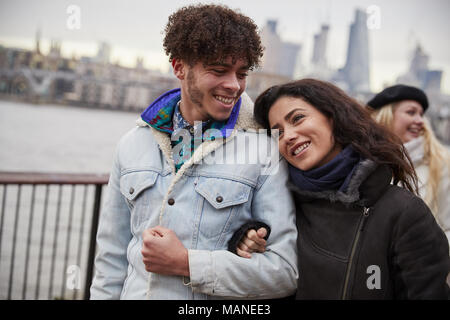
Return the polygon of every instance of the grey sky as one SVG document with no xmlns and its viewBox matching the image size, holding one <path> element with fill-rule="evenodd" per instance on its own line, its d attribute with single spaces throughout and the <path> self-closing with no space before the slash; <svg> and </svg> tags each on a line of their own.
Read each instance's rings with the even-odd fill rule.
<svg viewBox="0 0 450 320">
<path fill-rule="evenodd" d="M 377 5 L 381 11 L 381 29 L 369 31 L 371 56 L 372 86 L 373 90 L 379 90 L 384 82 L 390 83 L 408 67 L 411 51 L 418 41 L 430 56 L 430 67 L 444 70 L 443 90 L 450 94 L 450 47 L 448 39 L 450 4 L 450 0 L 319 0 L 313 1 L 295 0 L 223 0 L 205 2 L 223 3 L 252 17 L 259 27 L 263 27 L 267 19 L 278 19 L 279 32 L 284 40 L 303 43 L 302 62 L 307 65 L 311 55 L 313 34 L 319 30 L 322 23 L 330 23 L 328 59 L 331 66 L 340 67 L 345 63 L 349 26 L 353 20 L 355 7 L 365 10 L 369 5 Z M 45 40 L 58 39 L 62 41 L 63 53 L 74 52 L 78 55 L 96 52 L 98 41 L 107 41 L 113 45 L 113 57 L 124 63 L 134 61 L 136 54 L 143 55 L 147 66 L 161 65 L 165 59 L 162 49 L 162 32 L 169 15 L 181 6 L 200 1 L 174 0 L 149 0 L 145 1 L 133 0 L 122 1 L 114 0 L 0 0 L 0 45 L 27 45 L 32 48 L 36 29 L 40 27 L 44 44 Z M 68 18 L 67 7 L 72 4 L 81 8 L 81 30 L 69 30 L 65 24 Z"/>
</svg>

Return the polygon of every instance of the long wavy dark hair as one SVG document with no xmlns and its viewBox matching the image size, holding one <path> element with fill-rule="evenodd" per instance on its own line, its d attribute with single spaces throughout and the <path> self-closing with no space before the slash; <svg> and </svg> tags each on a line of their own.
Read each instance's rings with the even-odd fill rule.
<svg viewBox="0 0 450 320">
<path fill-rule="evenodd" d="M 268 116 L 270 108 L 279 98 L 286 96 L 300 98 L 314 107 L 333 122 L 333 134 L 335 141 L 343 147 L 351 144 L 355 150 L 363 156 L 380 164 L 387 164 L 392 169 L 394 185 L 400 183 L 413 193 L 418 194 L 417 177 L 412 163 L 400 139 L 386 128 L 376 123 L 371 117 L 368 110 L 333 84 L 323 81 L 312 79 L 304 79 L 270 87 L 259 95 L 255 102 L 254 115 L 257 121 L 264 127 L 270 130 Z"/>
</svg>

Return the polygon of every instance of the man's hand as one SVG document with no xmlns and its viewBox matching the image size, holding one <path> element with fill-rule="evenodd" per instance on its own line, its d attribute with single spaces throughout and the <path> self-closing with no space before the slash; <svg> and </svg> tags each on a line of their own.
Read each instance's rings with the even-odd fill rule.
<svg viewBox="0 0 450 320">
<path fill-rule="evenodd" d="M 156 227 L 147 229 L 143 233 L 143 246 L 141 251 L 146 271 L 166 275 L 175 275 L 190 276 L 189 269 L 188 252 L 176 235 L 172 230 L 159 226 Z"/>
</svg>

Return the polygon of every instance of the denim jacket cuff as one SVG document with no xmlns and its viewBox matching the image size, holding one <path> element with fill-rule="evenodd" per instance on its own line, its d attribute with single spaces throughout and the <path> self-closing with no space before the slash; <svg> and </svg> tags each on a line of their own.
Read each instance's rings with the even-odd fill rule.
<svg viewBox="0 0 450 320">
<path fill-rule="evenodd" d="M 202 250 L 194 250 L 190 249 L 188 252 L 190 275 L 190 283 L 193 291 L 212 295 L 214 292 L 214 269 L 212 255 L 212 251 Z"/>
</svg>

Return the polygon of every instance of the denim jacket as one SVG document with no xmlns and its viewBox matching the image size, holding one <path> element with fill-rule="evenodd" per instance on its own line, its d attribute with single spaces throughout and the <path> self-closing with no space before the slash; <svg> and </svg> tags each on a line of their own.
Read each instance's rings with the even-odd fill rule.
<svg viewBox="0 0 450 320">
<path fill-rule="evenodd" d="M 97 237 L 97 255 L 95 261 L 95 274 L 91 288 L 91 299 L 188 299 L 243 298 L 262 299 L 288 296 L 295 292 L 298 275 L 297 264 L 295 210 L 292 197 L 286 186 L 288 178 L 287 164 L 278 155 L 278 150 L 272 150 L 271 157 L 276 157 L 278 165 L 264 166 L 263 160 L 269 150 L 261 146 L 271 139 L 265 135 L 257 132 L 258 127 L 252 117 L 253 101 L 244 93 L 238 119 L 231 135 L 226 138 L 203 142 L 188 161 L 176 173 L 172 156 L 170 136 L 151 127 L 139 119 L 138 126 L 131 130 L 120 140 L 116 149 L 105 202 L 101 213 Z M 159 225 L 173 230 L 188 251 L 190 277 L 160 275 L 146 271 L 142 259 L 142 234 L 145 229 Z M 227 251 L 227 243 L 237 229 L 245 222 L 252 219 L 266 222 L 272 228 L 265 254 L 254 254 L 251 259 L 245 259 Z M 221 162 L 216 159 L 226 159 Z"/>
</svg>

